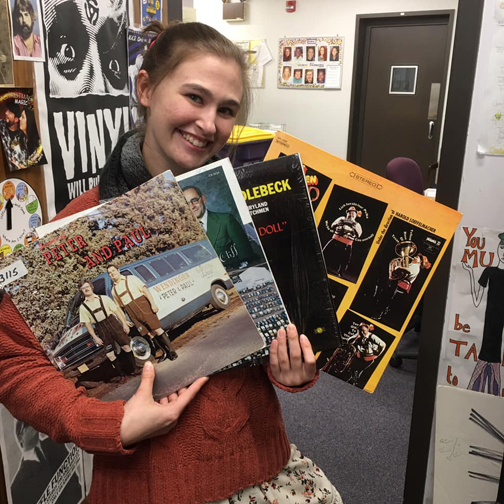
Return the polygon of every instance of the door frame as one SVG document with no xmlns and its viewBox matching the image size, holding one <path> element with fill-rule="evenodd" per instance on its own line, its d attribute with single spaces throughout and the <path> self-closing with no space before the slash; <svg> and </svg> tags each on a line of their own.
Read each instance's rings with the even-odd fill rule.
<svg viewBox="0 0 504 504">
<path fill-rule="evenodd" d="M 356 20 L 355 48 L 353 70 L 348 142 L 347 149 L 347 160 L 360 166 L 362 157 L 362 140 L 364 123 L 365 101 L 367 86 L 367 80 L 371 29 L 375 27 L 409 26 L 447 24 L 448 30 L 447 45 L 445 49 L 445 58 L 446 64 L 444 70 L 441 84 L 439 105 L 444 104 L 446 85 L 449 67 L 448 63 L 451 49 L 455 14 L 455 10 L 434 10 L 430 11 L 406 12 L 402 16 L 400 12 L 389 13 L 357 15 Z M 439 144 L 441 136 L 440 130 L 436 138 L 436 151 L 439 151 Z M 442 125 L 443 115 L 438 116 L 438 122 Z M 443 111 L 443 106 L 439 110 Z"/>
</svg>

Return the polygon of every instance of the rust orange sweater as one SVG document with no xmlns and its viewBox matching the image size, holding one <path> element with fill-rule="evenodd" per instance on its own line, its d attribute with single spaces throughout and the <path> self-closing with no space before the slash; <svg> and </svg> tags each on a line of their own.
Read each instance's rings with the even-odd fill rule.
<svg viewBox="0 0 504 504">
<path fill-rule="evenodd" d="M 173 504 L 210 502 L 226 498 L 241 489 L 269 479 L 276 475 L 289 459 L 290 449 L 281 414 L 279 402 L 271 383 L 294 393 L 309 388 L 316 380 L 300 388 L 290 389 L 276 383 L 270 372 L 257 367 L 251 369 L 227 371 L 213 376 L 184 412 L 175 428 L 168 434 L 141 443 L 131 450 L 123 449 L 120 439 L 120 426 L 124 411 L 124 401 L 104 402 L 86 397 L 84 389 L 77 389 L 53 367 L 10 299 L 6 294 L 0 305 L 0 400 L 13 414 L 59 442 L 73 442 L 94 455 L 93 479 L 89 499 L 91 504 Z M 99 197 L 97 186 L 73 201 L 57 217 L 64 217 L 97 205 Z"/>
</svg>

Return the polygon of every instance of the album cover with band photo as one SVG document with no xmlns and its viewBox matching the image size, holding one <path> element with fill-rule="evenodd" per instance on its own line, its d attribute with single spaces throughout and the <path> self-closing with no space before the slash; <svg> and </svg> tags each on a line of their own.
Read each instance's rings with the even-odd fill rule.
<svg viewBox="0 0 504 504">
<path fill-rule="evenodd" d="M 154 398 L 163 397 L 190 384 L 200 377 L 207 376 L 263 348 L 264 342 L 246 308 L 240 299 L 229 276 L 171 173 L 167 171 L 123 195 L 61 225 L 35 241 L 4 258 L 0 270 L 0 286 L 7 292 L 55 367 L 77 387 L 86 386 L 89 395 L 105 400 L 129 399 L 139 387 L 143 365 L 150 360 L 155 366 Z"/>
</svg>

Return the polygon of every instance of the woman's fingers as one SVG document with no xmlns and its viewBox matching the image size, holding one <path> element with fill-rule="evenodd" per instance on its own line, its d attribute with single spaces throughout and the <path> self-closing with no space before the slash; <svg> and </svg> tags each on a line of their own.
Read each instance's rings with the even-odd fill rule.
<svg viewBox="0 0 504 504">
<path fill-rule="evenodd" d="M 287 338 L 285 329 L 282 328 L 278 330 L 276 339 L 278 344 L 277 354 L 278 356 L 278 361 L 281 372 L 287 370 L 290 368 L 289 355 L 287 345 Z"/>
<path fill-rule="evenodd" d="M 311 343 L 306 335 L 300 335 L 300 344 L 302 349 L 305 371 L 308 376 L 313 375 L 314 377 L 316 370 L 316 359 L 312 347 Z"/>
</svg>

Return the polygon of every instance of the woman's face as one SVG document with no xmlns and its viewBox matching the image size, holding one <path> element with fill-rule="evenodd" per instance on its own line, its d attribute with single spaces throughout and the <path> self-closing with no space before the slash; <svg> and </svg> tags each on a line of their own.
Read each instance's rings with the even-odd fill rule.
<svg viewBox="0 0 504 504">
<path fill-rule="evenodd" d="M 291 53 L 291 49 L 288 47 L 286 47 L 284 51 L 285 57 L 288 58 L 290 57 Z"/>
<path fill-rule="evenodd" d="M 301 70 L 295 70 L 294 73 L 294 78 L 297 80 L 301 79 L 302 74 Z"/>
<path fill-rule="evenodd" d="M 284 67 L 283 72 L 283 79 L 285 80 L 289 80 L 291 76 L 291 71 L 289 67 Z"/>
<path fill-rule="evenodd" d="M 27 130 L 27 121 L 26 112 L 23 110 L 22 112 L 19 120 L 20 128 L 25 134 Z"/>
<path fill-rule="evenodd" d="M 333 47 L 331 51 L 331 54 L 333 58 L 336 58 L 337 54 L 337 48 L 335 47 Z"/>
<path fill-rule="evenodd" d="M 309 83 L 313 83 L 313 73 L 311 71 L 307 71 L 306 74 L 306 82 Z"/>
<path fill-rule="evenodd" d="M 323 46 L 321 47 L 320 47 L 319 51 L 322 58 L 325 54 L 325 47 Z"/>
<path fill-rule="evenodd" d="M 309 47 L 307 51 L 307 57 L 310 61 L 311 60 L 314 58 L 314 48 L 310 47 Z"/>
<path fill-rule="evenodd" d="M 221 149 L 231 134 L 240 105 L 243 93 L 243 84 L 238 63 L 207 54 L 190 57 L 183 62 L 154 88 L 149 84 L 148 75 L 144 70 L 139 73 L 138 92 L 141 104 L 147 109 L 146 130 L 143 152 L 149 171 L 153 176 L 170 168 L 176 175 L 201 166 Z"/>
</svg>

